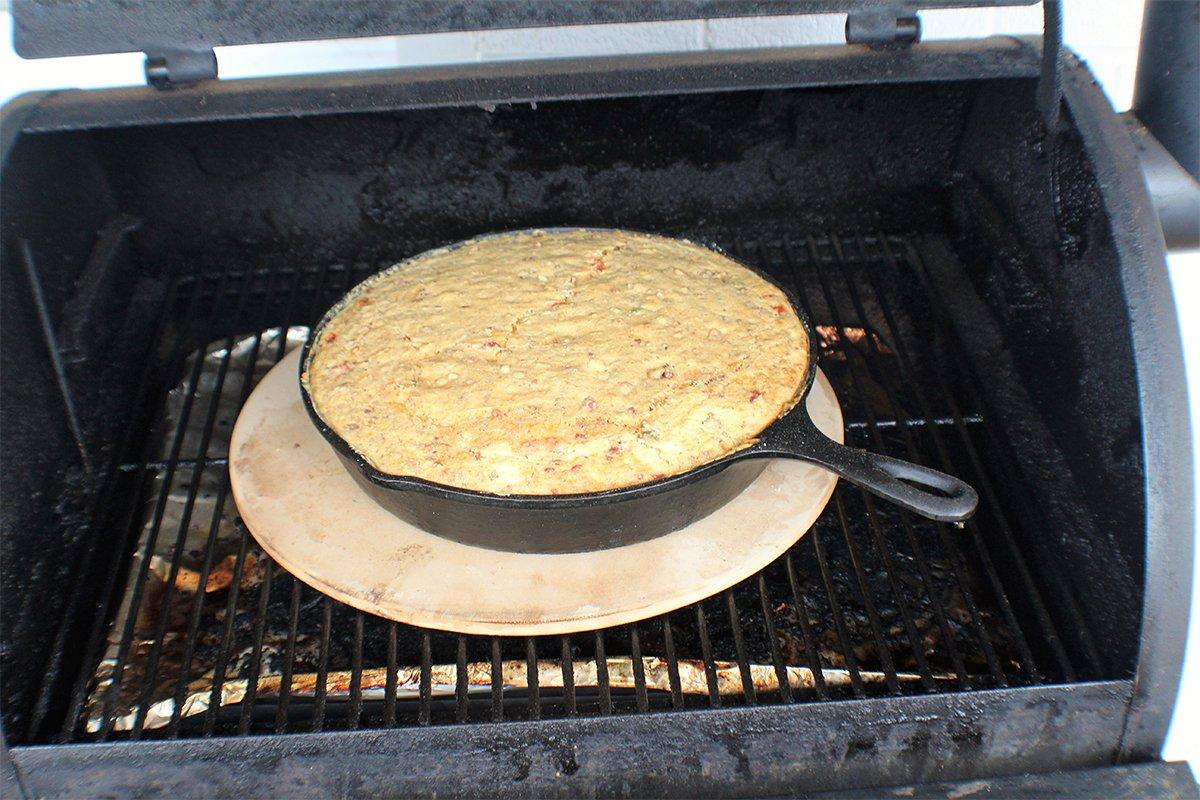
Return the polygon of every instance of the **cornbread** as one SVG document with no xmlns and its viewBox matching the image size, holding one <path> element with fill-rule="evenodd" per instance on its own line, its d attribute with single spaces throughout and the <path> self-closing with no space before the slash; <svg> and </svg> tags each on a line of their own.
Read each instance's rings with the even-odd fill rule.
<svg viewBox="0 0 1200 800">
<path fill-rule="evenodd" d="M 319 331 L 303 380 L 318 416 L 378 470 L 489 493 L 542 495 L 593 492 L 634 485 L 685 471 L 742 448 L 795 401 L 807 368 L 808 345 L 804 326 L 781 291 L 746 268 L 705 247 L 675 239 L 617 231 L 572 230 L 507 234 L 481 238 L 423 254 L 368 279 L 353 290 Z"/>
</svg>

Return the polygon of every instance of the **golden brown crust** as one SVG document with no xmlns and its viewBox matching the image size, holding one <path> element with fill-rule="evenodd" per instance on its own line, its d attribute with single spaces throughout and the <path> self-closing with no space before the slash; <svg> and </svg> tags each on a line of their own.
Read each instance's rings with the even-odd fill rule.
<svg viewBox="0 0 1200 800">
<path fill-rule="evenodd" d="M 680 473 L 742 448 L 792 403 L 807 370 L 808 347 L 804 327 L 781 291 L 746 268 L 709 249 L 682 240 L 616 231 L 525 232 L 473 240 L 455 248 L 431 251 L 361 283 L 322 330 L 304 377 L 319 416 L 380 471 L 496 494 L 561 494 L 609 490 Z"/>
</svg>

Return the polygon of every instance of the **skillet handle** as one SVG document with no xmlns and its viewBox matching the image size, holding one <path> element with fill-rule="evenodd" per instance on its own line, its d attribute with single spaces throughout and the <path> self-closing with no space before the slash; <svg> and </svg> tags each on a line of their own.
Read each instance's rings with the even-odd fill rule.
<svg viewBox="0 0 1200 800">
<path fill-rule="evenodd" d="M 786 444 L 765 442 L 756 455 L 800 459 L 827 468 L 846 480 L 910 511 L 938 521 L 957 522 L 967 519 L 975 512 L 978 502 L 977 492 L 966 482 L 937 470 L 877 453 L 838 444 L 819 431 L 805 413 L 792 430 Z"/>
</svg>

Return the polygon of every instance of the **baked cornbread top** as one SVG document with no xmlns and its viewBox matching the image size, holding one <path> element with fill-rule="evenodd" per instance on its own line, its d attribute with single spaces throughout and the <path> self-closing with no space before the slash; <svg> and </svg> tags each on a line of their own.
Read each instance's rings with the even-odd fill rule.
<svg viewBox="0 0 1200 800">
<path fill-rule="evenodd" d="M 781 290 L 720 253 L 682 240 L 618 231 L 573 230 L 517 233 L 475 239 L 458 246 L 430 251 L 360 283 L 322 328 L 303 377 L 318 415 L 372 465 L 382 471 L 488 493 L 538 495 L 594 492 L 635 485 L 688 470 L 742 448 L 793 403 L 807 370 L 808 344 L 804 326 Z"/>
</svg>

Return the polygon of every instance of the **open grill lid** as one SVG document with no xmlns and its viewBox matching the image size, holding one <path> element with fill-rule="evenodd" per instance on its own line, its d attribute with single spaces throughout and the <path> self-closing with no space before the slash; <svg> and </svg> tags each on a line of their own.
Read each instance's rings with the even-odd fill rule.
<svg viewBox="0 0 1200 800">
<path fill-rule="evenodd" d="M 161 87 L 218 77 L 214 46 L 443 32 L 715 18 L 847 12 L 847 42 L 866 44 L 910 44 L 919 38 L 918 8 L 972 7 L 1034 4 L 1035 0 L 912 0 L 908 3 L 885 0 L 597 0 L 585 3 L 566 0 L 362 0 L 348 5 L 340 0 L 256 0 L 252 3 L 231 3 L 224 0 L 13 0 L 14 46 L 21 57 L 36 58 L 130 52 L 145 52 L 147 81 Z"/>
</svg>

